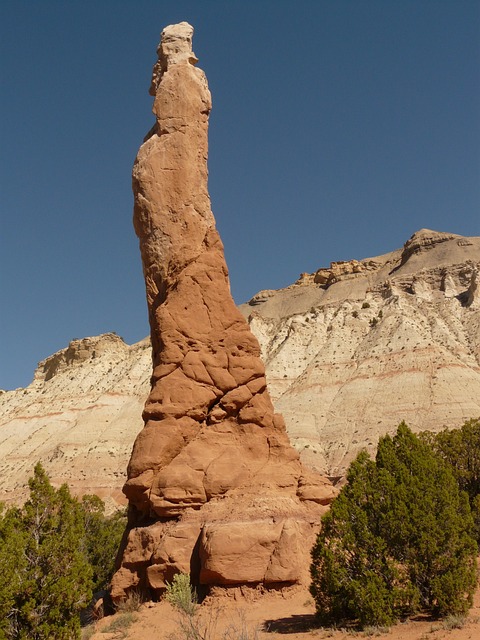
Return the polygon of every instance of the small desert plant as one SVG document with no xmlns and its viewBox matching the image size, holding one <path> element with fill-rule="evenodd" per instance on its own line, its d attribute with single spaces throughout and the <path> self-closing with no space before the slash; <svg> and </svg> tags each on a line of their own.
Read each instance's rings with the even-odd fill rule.
<svg viewBox="0 0 480 640">
<path fill-rule="evenodd" d="M 258 640 L 258 632 L 257 628 L 249 629 L 247 624 L 246 617 L 244 612 L 239 612 L 238 617 L 238 623 L 232 622 L 223 633 L 222 640 Z"/>
<path fill-rule="evenodd" d="M 363 302 L 362 306 L 361 308 L 363 309 L 370 308 L 370 304 L 367 302 Z"/>
<path fill-rule="evenodd" d="M 390 632 L 390 628 L 387 626 L 370 625 L 363 628 L 363 635 L 367 637 L 384 635 Z"/>
<path fill-rule="evenodd" d="M 197 597 L 195 591 L 190 583 L 190 578 L 188 574 L 181 573 L 175 575 L 171 583 L 167 583 L 166 594 L 166 599 L 174 608 L 188 616 L 192 616 L 195 614 L 197 606 Z"/>
<path fill-rule="evenodd" d="M 90 640 L 91 637 L 96 633 L 97 629 L 97 625 L 94 623 L 92 623 L 82 629 L 81 634 L 81 640 Z"/>
<path fill-rule="evenodd" d="M 190 583 L 190 578 L 188 574 L 176 574 L 171 583 L 167 583 L 165 598 L 179 614 L 178 631 L 171 636 L 172 640 L 215 640 L 220 637 L 224 640 L 258 640 L 258 630 L 248 628 L 244 612 L 238 614 L 238 620 L 230 623 L 221 636 L 217 632 L 218 622 L 221 611 L 219 607 L 207 608 L 201 611 L 197 601 L 196 594 Z"/>
<path fill-rule="evenodd" d="M 449 615 L 442 621 L 442 625 L 445 630 L 459 629 L 463 628 L 466 622 L 466 616 L 462 615 Z"/>
<path fill-rule="evenodd" d="M 143 600 L 140 593 L 135 591 L 128 594 L 127 598 L 123 602 L 119 602 L 116 606 L 116 611 L 120 613 L 137 612 L 140 608 L 143 602 Z"/>
<path fill-rule="evenodd" d="M 218 612 L 213 612 L 204 624 L 200 618 L 198 610 L 198 605 L 196 593 L 190 583 L 190 579 L 189 574 L 175 574 L 172 582 L 167 584 L 165 599 L 176 609 L 179 614 L 178 626 L 179 628 L 179 635 L 175 634 L 171 637 L 182 640 L 213 640 L 215 637 L 215 629 L 218 616 Z"/>
<path fill-rule="evenodd" d="M 125 612 L 127 613 L 122 613 L 116 616 L 109 625 L 103 628 L 101 632 L 104 633 L 109 633 L 122 634 L 118 637 L 125 638 L 127 629 L 136 621 L 137 617 L 134 613 L 130 612 Z"/>
<path fill-rule="evenodd" d="M 357 310 L 355 310 L 352 312 L 352 316 L 355 318 L 359 317 L 357 316 L 359 315 Z"/>
</svg>

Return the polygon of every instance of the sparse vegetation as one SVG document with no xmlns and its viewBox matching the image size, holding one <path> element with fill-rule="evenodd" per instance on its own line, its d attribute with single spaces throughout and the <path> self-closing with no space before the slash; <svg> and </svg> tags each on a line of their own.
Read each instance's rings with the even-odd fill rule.
<svg viewBox="0 0 480 640">
<path fill-rule="evenodd" d="M 123 601 L 119 602 L 116 606 L 116 611 L 121 613 L 132 612 L 137 612 L 141 607 L 144 601 L 140 593 L 135 591 L 128 593 L 127 598 Z"/>
<path fill-rule="evenodd" d="M 178 626 L 179 628 L 180 640 L 209 640 L 214 638 L 214 633 L 212 633 L 212 621 L 210 620 L 208 625 L 203 625 L 198 614 L 198 604 L 196 592 L 191 585 L 189 575 L 181 573 L 175 575 L 172 582 L 167 584 L 165 598 L 179 614 Z"/>
<path fill-rule="evenodd" d="M 367 302 L 363 302 L 361 308 L 364 309 L 370 308 L 370 304 Z"/>
<path fill-rule="evenodd" d="M 179 631 L 171 638 L 182 640 L 215 640 L 220 637 L 224 640 L 257 640 L 258 634 L 256 629 L 249 629 L 243 612 L 238 613 L 238 622 L 231 622 L 220 636 L 217 632 L 218 621 L 221 611 L 217 606 L 201 613 L 198 603 L 196 593 L 190 583 L 190 578 L 188 574 L 175 574 L 172 583 L 168 584 L 165 596 L 166 600 L 172 605 L 179 615 L 178 625 Z"/>
<path fill-rule="evenodd" d="M 363 635 L 367 637 L 378 636 L 384 635 L 390 631 L 390 627 L 387 626 L 369 625 L 363 629 Z"/>
<path fill-rule="evenodd" d="M 196 593 L 190 582 L 190 576 L 187 574 L 181 573 L 175 575 L 172 582 L 167 584 L 165 598 L 175 609 L 183 614 L 190 616 L 195 614 L 197 606 L 197 598 Z"/>
<path fill-rule="evenodd" d="M 315 598 L 317 613 L 322 622 L 358 621 L 364 629 L 369 625 L 389 626 L 400 616 L 422 610 L 444 617 L 451 615 L 464 615 L 469 609 L 476 584 L 476 544 L 473 534 L 474 527 L 467 497 L 459 488 L 448 465 L 402 423 L 393 439 L 387 435 L 380 440 L 375 461 L 363 451 L 352 464 L 347 475 L 347 482 L 322 521 L 322 529 L 312 552 L 312 594 Z"/>
<path fill-rule="evenodd" d="M 238 614 L 238 623 L 231 622 L 224 632 L 221 640 L 258 640 L 258 631 L 256 628 L 252 630 L 248 626 L 244 612 L 240 611 Z"/>
<path fill-rule="evenodd" d="M 465 615 L 448 615 L 443 621 L 442 625 L 444 629 L 449 630 L 455 629 L 459 629 L 463 628 L 465 624 L 467 619 Z"/>
<path fill-rule="evenodd" d="M 121 639 L 126 637 L 128 628 L 136 621 L 137 617 L 134 613 L 130 612 L 126 612 L 116 616 L 107 626 L 102 629 L 101 633 L 115 633 L 117 638 Z"/>
<path fill-rule="evenodd" d="M 91 624 L 82 629 L 81 638 L 81 640 L 90 640 L 91 637 L 96 633 L 97 629 L 97 628 L 96 624 Z"/>
</svg>

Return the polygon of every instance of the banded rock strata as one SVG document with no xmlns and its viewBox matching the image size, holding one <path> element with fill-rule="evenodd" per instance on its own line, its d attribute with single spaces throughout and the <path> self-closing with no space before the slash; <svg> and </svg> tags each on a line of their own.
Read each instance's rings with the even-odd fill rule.
<svg viewBox="0 0 480 640">
<path fill-rule="evenodd" d="M 401 249 L 379 257 L 333 264 L 312 274 L 304 274 L 294 285 L 278 291 L 259 293 L 241 307 L 261 345 L 273 401 L 285 418 L 290 439 L 307 465 L 337 477 L 343 475 L 350 462 L 363 447 L 374 453 L 379 437 L 387 432 L 392 433 L 402 419 L 414 430 L 439 430 L 445 427 L 460 427 L 465 420 L 480 416 L 480 297 L 478 284 L 480 268 L 480 239 L 422 229 L 411 237 Z"/>
<path fill-rule="evenodd" d="M 141 413 L 148 391 L 151 372 L 151 342 L 147 339 L 129 347 L 117 334 L 110 334 L 74 340 L 65 348 L 39 363 L 32 383 L 26 388 L 0 393 L 0 470 L 2 477 L 0 500 L 9 503 L 21 503 L 27 495 L 28 479 L 32 474 L 35 463 L 41 461 L 55 486 L 66 482 L 76 495 L 94 493 L 105 499 L 109 511 L 126 502 L 121 490 L 126 474 L 126 467 L 134 439 L 142 426 Z"/>
</svg>

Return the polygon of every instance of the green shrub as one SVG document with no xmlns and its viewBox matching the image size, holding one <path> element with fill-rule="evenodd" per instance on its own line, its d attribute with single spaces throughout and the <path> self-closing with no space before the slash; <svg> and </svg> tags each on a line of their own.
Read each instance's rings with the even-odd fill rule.
<svg viewBox="0 0 480 640">
<path fill-rule="evenodd" d="M 93 591 L 95 592 L 108 587 L 114 571 L 114 562 L 126 525 L 125 511 L 118 511 L 109 516 L 105 516 L 105 506 L 102 500 L 96 495 L 84 495 L 81 504 L 83 512 L 85 532 L 85 543 L 88 560 L 93 570 Z"/>
<path fill-rule="evenodd" d="M 461 489 L 468 493 L 472 514 L 474 519 L 477 541 L 480 542 L 480 418 L 467 421 L 460 429 L 445 429 L 436 434 L 429 432 L 423 432 L 420 437 L 431 446 L 449 465 Z"/>
<path fill-rule="evenodd" d="M 312 578 L 311 592 L 315 599 L 318 617 L 330 623 L 342 620 L 356 620 L 362 625 L 390 625 L 400 616 L 421 609 L 440 616 L 465 614 L 471 604 L 476 582 L 476 543 L 473 536 L 473 523 L 466 495 L 461 492 L 448 466 L 402 422 L 394 438 L 386 436 L 380 440 L 375 462 L 365 452 L 361 452 L 348 471 L 347 482 L 322 521 L 322 528 L 312 552 L 311 574 Z"/>
<path fill-rule="evenodd" d="M 104 506 L 100 499 L 90 495 L 81 502 L 72 496 L 66 484 L 58 489 L 53 488 L 42 466 L 38 463 L 29 482 L 30 497 L 22 508 L 0 509 L 0 636 L 0 640 L 69 640 L 80 636 L 80 612 L 90 602 L 92 590 L 106 586 L 112 572 L 116 552 L 124 526 L 121 515 L 104 516 Z"/>
<path fill-rule="evenodd" d="M 78 636 L 80 631 L 79 612 L 91 598 L 92 570 L 88 562 L 83 541 L 83 516 L 79 502 L 72 497 L 66 485 L 55 491 L 41 465 L 36 464 L 33 477 L 29 481 L 30 497 L 21 510 L 8 510 L 4 516 L 1 523 L 0 557 L 4 558 L 6 550 L 13 547 L 22 560 L 17 568 L 14 587 L 0 587 L 0 601 L 8 601 L 8 609 L 2 627 L 3 638 L 28 638 L 34 640 L 52 639 L 65 640 Z M 8 570 L 8 566 L 0 566 L 0 571 Z"/>
<path fill-rule="evenodd" d="M 195 613 L 197 606 L 197 598 L 194 590 L 190 583 L 190 576 L 187 574 L 181 573 L 175 575 L 172 582 L 167 584 L 165 598 L 175 609 L 189 616 L 193 615 Z"/>
</svg>

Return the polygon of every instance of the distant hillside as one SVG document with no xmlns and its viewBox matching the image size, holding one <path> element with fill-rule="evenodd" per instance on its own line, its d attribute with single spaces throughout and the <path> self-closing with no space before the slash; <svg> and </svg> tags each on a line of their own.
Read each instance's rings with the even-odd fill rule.
<svg viewBox="0 0 480 640">
<path fill-rule="evenodd" d="M 480 416 L 480 239 L 422 230 L 411 237 L 400 250 L 372 259 L 335 263 L 312 274 L 303 274 L 295 284 L 278 291 L 262 291 L 241 307 L 261 345 L 271 393 L 277 410 L 283 413 L 292 442 L 308 465 L 338 477 L 361 448 L 374 449 L 381 433 L 392 432 L 403 418 L 414 430 L 460 426 L 466 419 Z M 78 493 L 95 493 L 109 499 L 112 506 L 122 500 L 121 490 L 133 441 L 143 425 L 141 413 L 149 387 L 151 365 L 148 339 L 128 347 L 115 333 L 72 341 L 69 346 L 40 363 L 31 386 L 0 394 L 0 500 L 17 501 L 25 495 L 25 485 L 36 461 L 41 460 L 55 484 L 66 482 Z"/>
<path fill-rule="evenodd" d="M 423 229 L 412 236 L 401 249 L 385 255 L 364 260 L 336 263 L 313 274 L 303 274 L 297 283 L 283 290 L 260 292 L 242 309 L 261 345 L 273 401 L 285 418 L 290 437 L 305 462 L 334 476 L 343 474 L 354 456 L 363 448 L 373 451 L 380 435 L 394 430 L 402 418 L 414 429 L 440 430 L 443 426 L 458 427 L 467 419 L 480 416 L 480 237 L 470 238 Z"/>
</svg>

